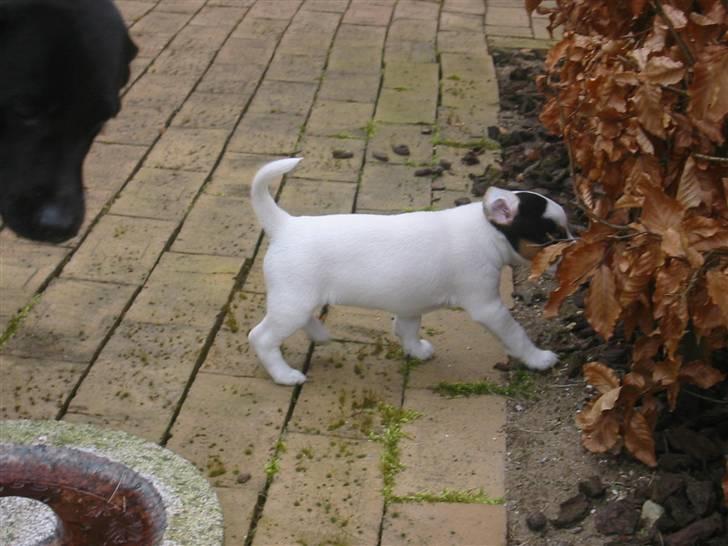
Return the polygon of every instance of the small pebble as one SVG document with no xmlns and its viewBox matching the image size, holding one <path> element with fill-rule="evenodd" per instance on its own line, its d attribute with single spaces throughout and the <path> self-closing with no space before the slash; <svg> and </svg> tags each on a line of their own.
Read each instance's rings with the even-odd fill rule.
<svg viewBox="0 0 728 546">
<path fill-rule="evenodd" d="M 383 162 L 387 162 L 389 161 L 389 157 L 386 153 L 378 152 L 374 151 L 371 156 L 378 160 Z"/>
<path fill-rule="evenodd" d="M 245 473 L 240 473 L 237 477 L 236 481 L 240 484 L 243 484 L 249 481 L 252 477 L 250 473 L 244 472 Z"/>
<path fill-rule="evenodd" d="M 526 518 L 526 522 L 529 529 L 533 531 L 539 531 L 543 530 L 546 526 L 547 522 L 545 515 L 541 512 L 533 512 L 528 514 Z"/>
<path fill-rule="evenodd" d="M 456 206 L 460 206 L 465 205 L 471 203 L 471 202 L 470 198 L 466 197 L 461 197 L 454 200 L 455 207 Z"/>
<path fill-rule="evenodd" d="M 428 167 L 429 168 L 424 168 L 418 169 L 414 172 L 414 176 L 419 177 L 429 176 L 429 175 L 433 174 L 433 170 L 432 169 Z"/>
<path fill-rule="evenodd" d="M 449 160 L 445 159 L 440 159 L 439 164 L 444 170 L 450 170 L 452 166 L 452 164 Z"/>
<path fill-rule="evenodd" d="M 335 159 L 347 159 L 352 158 L 354 154 L 351 152 L 346 150 L 342 150 L 336 149 L 338 150 L 333 150 L 332 154 Z"/>
<path fill-rule="evenodd" d="M 396 145 L 392 147 L 393 152 L 398 155 L 403 156 L 409 156 L 410 154 L 410 150 L 408 146 L 404 144 L 399 144 L 401 145 Z"/>
</svg>

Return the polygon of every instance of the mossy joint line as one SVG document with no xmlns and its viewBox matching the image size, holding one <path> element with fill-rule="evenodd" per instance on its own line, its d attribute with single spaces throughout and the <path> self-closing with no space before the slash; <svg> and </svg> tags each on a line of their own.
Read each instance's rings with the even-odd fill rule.
<svg viewBox="0 0 728 546">
<path fill-rule="evenodd" d="M 497 395 L 512 398 L 531 399 L 535 397 L 535 388 L 533 380 L 530 374 L 524 370 L 517 370 L 507 385 L 500 385 L 486 380 L 475 382 L 442 382 L 432 387 L 433 391 L 441 395 L 449 398 L 487 395 Z"/>
</svg>

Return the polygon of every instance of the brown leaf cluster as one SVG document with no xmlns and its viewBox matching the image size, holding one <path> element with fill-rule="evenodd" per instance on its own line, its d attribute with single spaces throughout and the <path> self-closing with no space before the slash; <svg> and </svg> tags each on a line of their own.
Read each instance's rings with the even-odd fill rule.
<svg viewBox="0 0 728 546">
<path fill-rule="evenodd" d="M 540 0 L 526 0 L 526 10 L 549 14 L 551 29 L 563 25 L 565 37 L 550 50 L 546 62 L 547 74 L 538 81 L 547 97 L 540 119 L 549 130 L 563 135 L 573 157 L 574 193 L 591 222 L 577 242 L 548 247 L 534 261 L 534 276 L 560 257 L 557 286 L 546 305 L 546 314 L 556 315 L 563 300 L 588 282 L 585 313 L 596 333 L 609 340 L 619 324 L 634 345 L 632 370 L 621 379 L 597 362 L 584 366 L 585 377 L 600 393 L 577 417 L 585 447 L 597 453 L 624 448 L 644 463 L 655 466 L 652 432 L 658 409 L 657 393 L 665 391 L 668 404 L 673 409 L 682 383 L 709 388 L 726 378 L 710 361 L 715 350 L 728 346 L 728 4 L 722 0 L 556 0 L 556 8 L 544 8 Z"/>
</svg>

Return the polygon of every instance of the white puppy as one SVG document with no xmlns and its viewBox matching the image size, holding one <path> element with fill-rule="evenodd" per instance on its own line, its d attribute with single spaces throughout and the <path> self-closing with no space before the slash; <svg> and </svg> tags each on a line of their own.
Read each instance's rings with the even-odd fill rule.
<svg viewBox="0 0 728 546">
<path fill-rule="evenodd" d="M 268 373 L 278 384 L 293 385 L 305 382 L 305 375 L 289 366 L 281 355 L 280 344 L 301 327 L 315 343 L 329 340 L 327 330 L 314 314 L 317 307 L 326 304 L 341 304 L 386 310 L 395 314 L 394 332 L 399 337 L 405 353 L 420 360 L 433 356 L 433 345 L 417 336 L 423 313 L 445 307 L 462 307 L 478 322 L 498 337 L 509 354 L 521 360 L 531 369 L 544 370 L 556 363 L 557 354 L 537 348 L 501 301 L 499 293 L 500 271 L 504 265 L 524 263 L 534 255 L 538 247 L 551 239 L 569 237 L 565 212 L 558 204 L 536 193 L 488 189 L 483 202 L 435 212 L 426 211 L 392 215 L 345 214 L 294 217 L 279 208 L 269 193 L 269 183 L 293 169 L 301 159 L 293 158 L 270 162 L 257 171 L 252 184 L 252 206 L 271 242 L 264 261 L 264 273 L 267 290 L 267 312 L 264 318 L 249 334 L 249 340 Z"/>
</svg>

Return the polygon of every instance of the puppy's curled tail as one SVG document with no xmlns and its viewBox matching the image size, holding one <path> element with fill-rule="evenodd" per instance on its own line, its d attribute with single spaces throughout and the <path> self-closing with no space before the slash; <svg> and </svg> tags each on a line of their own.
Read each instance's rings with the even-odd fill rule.
<svg viewBox="0 0 728 546">
<path fill-rule="evenodd" d="M 288 158 L 268 163 L 259 169 L 253 179 L 251 190 L 251 200 L 254 211 L 265 232 L 270 236 L 274 234 L 279 226 L 290 216 L 277 205 L 269 191 L 269 184 L 277 178 L 293 170 L 302 158 Z"/>
</svg>

